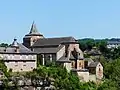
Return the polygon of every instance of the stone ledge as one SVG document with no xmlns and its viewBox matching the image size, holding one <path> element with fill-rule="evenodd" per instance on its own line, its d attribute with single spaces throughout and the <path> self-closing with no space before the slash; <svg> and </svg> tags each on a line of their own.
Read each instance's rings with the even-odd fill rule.
<svg viewBox="0 0 120 90">
<path fill-rule="evenodd" d="M 89 70 L 87 69 L 73 69 L 70 71 L 77 72 L 89 72 Z"/>
</svg>

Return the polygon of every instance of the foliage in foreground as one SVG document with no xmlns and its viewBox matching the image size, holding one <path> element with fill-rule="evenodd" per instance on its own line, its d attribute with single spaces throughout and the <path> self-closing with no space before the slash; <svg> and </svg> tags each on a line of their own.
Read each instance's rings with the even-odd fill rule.
<svg viewBox="0 0 120 90">
<path fill-rule="evenodd" d="M 80 81 L 77 75 L 73 73 L 70 72 L 69 74 L 66 70 L 66 69 L 60 66 L 53 65 L 53 66 L 46 67 L 44 66 L 40 66 L 40 64 L 38 68 L 33 70 L 32 72 L 28 72 L 23 74 L 24 73 L 20 74 L 19 72 L 19 76 L 22 75 L 26 77 L 26 78 L 30 78 L 33 79 L 37 77 L 42 77 L 52 79 L 54 82 L 54 84 L 53 84 L 57 90 L 119 90 L 118 87 L 117 83 L 116 81 L 112 81 L 112 79 L 106 79 L 102 82 L 104 83 L 98 84 L 97 84 L 93 82 L 84 83 L 80 82 Z M 17 74 L 16 76 L 18 76 Z"/>
<path fill-rule="evenodd" d="M 9 88 L 8 81 L 11 76 L 15 77 L 19 77 L 24 76 L 26 78 L 30 78 L 31 80 L 36 78 L 39 77 L 52 79 L 54 82 L 54 84 L 53 84 L 57 90 L 119 90 L 120 78 L 119 80 L 120 76 L 120 70 L 119 72 L 120 64 L 120 59 L 118 59 L 114 61 L 110 61 L 108 62 L 104 61 L 104 74 L 106 79 L 102 82 L 104 83 L 99 84 L 99 85 L 95 83 L 91 82 L 85 83 L 80 82 L 80 81 L 77 75 L 71 72 L 69 74 L 66 69 L 61 66 L 60 66 L 53 64 L 50 65 L 46 67 L 47 66 L 43 66 L 39 65 L 37 69 L 35 69 L 31 72 L 27 72 L 17 73 L 7 72 L 7 69 L 3 62 L 4 61 L 1 61 L 0 66 L 1 70 L 5 73 L 7 73 L 4 75 L 7 75 L 7 79 L 2 80 L 4 81 L 4 85 L 6 90 Z M 17 86 L 16 84 L 16 88 L 18 88 Z M 16 81 L 15 83 L 17 83 Z"/>
</svg>

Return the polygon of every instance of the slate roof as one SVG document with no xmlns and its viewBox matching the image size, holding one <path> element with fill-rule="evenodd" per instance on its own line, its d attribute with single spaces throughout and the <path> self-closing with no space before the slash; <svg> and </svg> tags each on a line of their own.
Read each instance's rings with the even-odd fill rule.
<svg viewBox="0 0 120 90">
<path fill-rule="evenodd" d="M 66 57 L 65 54 L 61 57 L 61 58 L 56 61 L 61 62 L 72 62 L 69 60 L 75 60 L 75 57 L 71 54 L 70 53 L 70 57 Z"/>
<path fill-rule="evenodd" d="M 91 62 L 88 67 L 92 67 L 94 68 L 100 63 L 98 62 Z"/>
<path fill-rule="evenodd" d="M 0 53 L 22 53 L 20 54 L 24 53 L 28 54 L 32 53 L 30 54 L 35 54 L 35 52 L 33 52 L 29 49 L 23 45 L 19 43 L 18 43 L 16 39 L 14 39 L 13 43 L 8 47 L 0 47 Z M 14 51 L 16 50 L 17 47 L 19 50 L 19 52 Z"/>
<path fill-rule="evenodd" d="M 71 62 L 71 60 L 75 60 L 76 59 L 72 53 L 71 52 L 70 57 L 66 57 L 66 54 L 64 54 L 61 58 L 56 61 L 58 62 Z M 79 57 L 79 59 L 83 60 L 83 59 Z"/>
<path fill-rule="evenodd" d="M 67 62 L 71 62 L 67 57 L 63 56 L 61 58 L 56 61 L 59 62 L 64 62 L 62 63 Z"/>
<path fill-rule="evenodd" d="M 84 58 L 84 61 L 87 61 L 94 62 L 91 58 Z"/>
<path fill-rule="evenodd" d="M 39 33 L 36 27 L 36 24 L 33 22 L 35 21 L 33 21 L 29 34 L 25 35 L 24 39 L 25 38 L 29 38 L 31 36 L 35 36 L 33 35 L 38 36 L 36 35 L 40 36 L 44 36 L 43 35 Z"/>
<path fill-rule="evenodd" d="M 64 42 L 76 42 L 75 39 L 76 38 L 70 37 L 62 37 L 58 38 L 45 38 L 37 40 L 33 45 L 33 47 L 37 47 L 38 45 L 38 47 L 43 46 L 52 46 L 59 45 Z"/>
<path fill-rule="evenodd" d="M 18 42 L 19 49 L 19 53 L 36 53 L 34 52 L 33 52 L 22 44 L 19 44 Z"/>
<path fill-rule="evenodd" d="M 40 54 L 45 53 L 57 53 L 60 49 L 64 47 L 64 45 L 61 45 L 57 47 L 46 47 L 34 49 L 34 52 L 37 53 L 42 53 Z"/>
<path fill-rule="evenodd" d="M 90 50 L 92 51 L 85 50 L 84 53 L 91 55 L 101 55 L 101 52 L 97 49 L 93 48 L 93 49 Z"/>
</svg>

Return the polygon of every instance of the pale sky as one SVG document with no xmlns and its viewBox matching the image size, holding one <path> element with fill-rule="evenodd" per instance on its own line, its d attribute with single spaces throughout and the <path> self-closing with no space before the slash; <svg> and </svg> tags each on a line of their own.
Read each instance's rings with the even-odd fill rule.
<svg viewBox="0 0 120 90">
<path fill-rule="evenodd" d="M 22 42 L 22 38 L 23 38 L 25 34 L 29 33 L 30 27 L 33 21 L 34 20 L 38 29 L 38 31 L 44 35 L 46 37 L 55 37 L 68 36 L 72 36 L 76 38 L 76 39 L 85 38 L 103 38 L 120 37 L 120 0 L 0 0 L 0 29 L 1 33 L 0 38 L 0 43 L 3 42 L 11 43 L 15 37 L 17 38 L 19 42 Z"/>
</svg>

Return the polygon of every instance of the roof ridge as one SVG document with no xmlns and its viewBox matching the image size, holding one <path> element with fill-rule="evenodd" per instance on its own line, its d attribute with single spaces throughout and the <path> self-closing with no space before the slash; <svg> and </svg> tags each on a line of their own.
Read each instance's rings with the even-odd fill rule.
<svg viewBox="0 0 120 90">
<path fill-rule="evenodd" d="M 32 51 L 22 44 L 20 43 L 17 44 L 20 45 L 27 50 L 31 52 L 34 52 Z"/>
<path fill-rule="evenodd" d="M 41 39 L 58 39 L 61 38 L 59 39 L 64 38 L 75 38 L 71 36 L 66 37 L 68 36 L 64 37 L 56 37 L 44 38 Z"/>
</svg>

